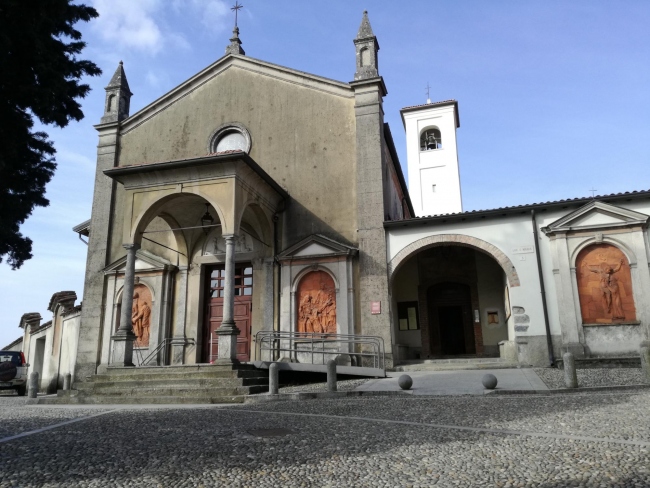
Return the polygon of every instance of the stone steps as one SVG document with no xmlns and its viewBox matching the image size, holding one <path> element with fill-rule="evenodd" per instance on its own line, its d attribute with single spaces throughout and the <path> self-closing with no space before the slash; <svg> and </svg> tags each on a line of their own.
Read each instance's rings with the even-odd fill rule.
<svg viewBox="0 0 650 488">
<path fill-rule="evenodd" d="M 246 395 L 268 392 L 268 371 L 258 369 L 249 364 L 226 365 L 201 365 L 124 368 L 109 368 L 101 374 L 94 375 L 87 382 L 76 382 L 72 391 L 59 391 L 56 397 L 38 398 L 38 404 L 191 404 L 242 403 Z"/>
<path fill-rule="evenodd" d="M 234 396 L 246 395 L 260 393 L 268 391 L 268 385 L 258 385 L 256 386 L 243 386 L 225 387 L 225 386 L 205 388 L 199 387 L 175 387 L 169 386 L 147 387 L 109 387 L 96 389 L 82 390 L 77 390 L 77 397 L 106 396 L 124 396 L 128 397 L 143 396 L 172 396 L 189 397 Z"/>
<path fill-rule="evenodd" d="M 206 379 L 185 378 L 173 379 L 131 379 L 124 381 L 111 381 L 91 382 L 76 384 L 75 388 L 79 391 L 87 392 L 92 391 L 98 392 L 103 390 L 112 388 L 163 387 L 177 388 L 190 387 L 209 389 L 223 387 L 228 387 L 268 385 L 268 377 L 253 377 L 251 378 L 228 378 Z"/>
<path fill-rule="evenodd" d="M 117 375 L 107 374 L 101 374 L 95 375 L 91 378 L 91 382 L 95 383 L 119 381 L 130 381 L 137 380 L 150 381 L 168 380 L 172 381 L 176 380 L 181 381 L 185 379 L 240 379 L 262 377 L 268 377 L 268 372 L 264 370 L 242 370 L 186 372 L 180 373 L 163 372 L 153 373 L 145 371 L 140 372 L 131 368 L 131 374 L 125 374 L 121 373 Z"/>
<path fill-rule="evenodd" d="M 244 403 L 246 395 L 229 395 L 225 396 L 211 395 L 212 396 L 196 397 L 162 396 L 139 396 L 135 397 L 127 396 L 71 396 L 66 398 L 62 397 L 44 397 L 38 399 L 38 404 L 56 405 L 57 404 L 79 404 L 132 405 L 136 404 L 147 405 L 206 404 L 231 404 Z"/>
</svg>

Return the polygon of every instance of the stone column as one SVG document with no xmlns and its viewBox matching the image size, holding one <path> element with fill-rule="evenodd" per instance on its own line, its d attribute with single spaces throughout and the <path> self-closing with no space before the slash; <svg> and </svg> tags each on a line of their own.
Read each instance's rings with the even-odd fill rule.
<svg viewBox="0 0 650 488">
<path fill-rule="evenodd" d="M 176 277 L 178 285 L 178 294 L 176 297 L 176 312 L 175 323 L 172 341 L 172 353 L 171 364 L 176 365 L 180 365 L 184 363 L 184 355 L 186 342 L 185 327 L 187 308 L 187 292 L 188 272 L 189 268 L 186 266 L 181 266 Z"/>
<path fill-rule="evenodd" d="M 132 319 L 132 311 L 134 287 L 136 253 L 140 246 L 139 244 L 124 244 L 123 246 L 127 251 L 127 256 L 125 270 L 121 309 L 120 326 L 116 333 L 112 338 L 113 342 L 113 363 L 117 366 L 134 366 L 133 361 L 133 344 L 136 338 L 133 332 Z"/>
<path fill-rule="evenodd" d="M 222 322 L 219 328 L 216 332 L 218 336 L 218 356 L 217 363 L 231 363 L 236 362 L 236 355 L 237 337 L 240 332 L 235 323 L 234 318 L 234 283 L 235 261 L 235 235 L 224 236 L 226 246 L 225 267 L 224 299 L 223 304 L 223 317 Z"/>
</svg>

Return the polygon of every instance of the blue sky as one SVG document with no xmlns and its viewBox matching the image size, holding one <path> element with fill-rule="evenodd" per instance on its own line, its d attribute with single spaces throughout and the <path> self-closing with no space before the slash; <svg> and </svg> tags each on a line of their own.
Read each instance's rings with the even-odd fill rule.
<svg viewBox="0 0 650 488">
<path fill-rule="evenodd" d="M 405 167 L 404 135 L 398 109 L 426 101 L 425 86 L 430 83 L 432 100 L 458 99 L 461 125 L 458 134 L 460 168 L 465 211 L 589 195 L 592 187 L 600 194 L 650 188 L 650 28 L 650 2 L 641 0 L 456 1 L 329 0 L 325 2 L 277 0 L 244 0 L 239 22 L 244 50 L 252 57 L 342 81 L 353 80 L 355 57 L 353 42 L 364 9 L 368 9 L 371 23 L 380 43 L 379 68 L 389 90 L 385 102 L 386 120 L 391 126 L 401 161 Z M 23 313 L 38 312 L 49 321 L 48 302 L 54 291 L 75 290 L 82 299 L 86 247 L 70 229 L 90 217 L 97 138 L 94 126 L 103 114 L 104 88 L 121 59 L 132 91 L 132 114 L 222 56 L 234 23 L 229 1 L 213 0 L 85 0 L 97 8 L 101 18 L 80 27 L 88 47 L 83 54 L 104 69 L 103 77 L 89 80 L 93 90 L 83 102 L 85 119 L 64 129 L 46 128 L 57 147 L 58 172 L 46 190 L 51 206 L 37 209 L 21 230 L 34 240 L 34 257 L 17 272 L 0 263 L 0 348 L 20 335 L 19 320 Z"/>
</svg>

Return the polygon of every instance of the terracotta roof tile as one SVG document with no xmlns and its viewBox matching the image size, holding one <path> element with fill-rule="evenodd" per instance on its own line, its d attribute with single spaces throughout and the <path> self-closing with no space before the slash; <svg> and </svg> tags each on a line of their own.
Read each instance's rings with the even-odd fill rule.
<svg viewBox="0 0 650 488">
<path fill-rule="evenodd" d="M 428 103 L 418 105 L 408 106 L 401 109 L 402 110 L 425 107 L 429 106 L 433 106 L 450 103 L 457 103 L 457 100 L 451 99 L 447 100 Z"/>
</svg>

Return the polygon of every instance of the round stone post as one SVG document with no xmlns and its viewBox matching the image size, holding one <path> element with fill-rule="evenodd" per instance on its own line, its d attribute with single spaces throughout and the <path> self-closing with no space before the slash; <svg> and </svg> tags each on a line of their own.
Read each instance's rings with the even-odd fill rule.
<svg viewBox="0 0 650 488">
<path fill-rule="evenodd" d="M 329 360 L 327 363 L 327 391 L 337 391 L 337 383 L 336 362 L 333 360 Z"/>
<path fill-rule="evenodd" d="M 29 378 L 28 395 L 29 398 L 37 398 L 37 394 L 39 389 L 39 373 L 37 372 L 32 372 Z"/>
<path fill-rule="evenodd" d="M 646 342 L 642 342 L 640 349 L 640 354 L 641 366 L 643 375 L 646 382 L 650 382 L 650 343 Z"/>
<path fill-rule="evenodd" d="M 568 352 L 563 355 L 563 362 L 564 376 L 565 384 L 567 388 L 578 388 L 577 372 L 576 371 L 575 358 L 573 354 Z"/>
<path fill-rule="evenodd" d="M 272 363 L 269 368 L 269 394 L 275 395 L 279 394 L 279 367 L 277 363 Z"/>
<path fill-rule="evenodd" d="M 134 366 L 133 361 L 133 345 L 136 337 L 133 332 L 132 317 L 132 313 L 135 273 L 136 252 L 140 248 L 140 244 L 124 244 L 123 246 L 127 251 L 121 308 L 120 325 L 113 338 L 113 362 L 118 366 Z"/>
<path fill-rule="evenodd" d="M 63 390 L 66 391 L 70 390 L 71 388 L 71 374 L 69 373 L 64 375 L 63 384 Z"/>
<path fill-rule="evenodd" d="M 232 363 L 237 361 L 236 357 L 237 353 L 237 337 L 240 332 L 234 321 L 234 284 L 235 262 L 235 235 L 224 236 L 226 246 L 225 267 L 224 293 L 223 310 L 223 317 L 221 325 L 215 332 L 218 337 L 218 356 L 217 363 Z"/>
</svg>

